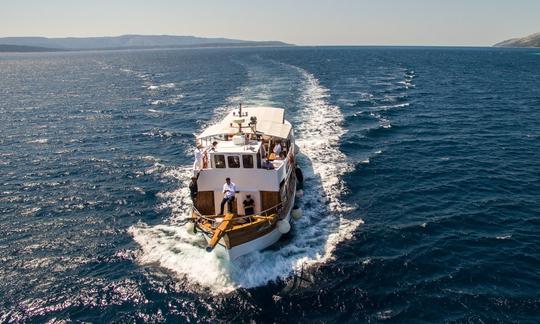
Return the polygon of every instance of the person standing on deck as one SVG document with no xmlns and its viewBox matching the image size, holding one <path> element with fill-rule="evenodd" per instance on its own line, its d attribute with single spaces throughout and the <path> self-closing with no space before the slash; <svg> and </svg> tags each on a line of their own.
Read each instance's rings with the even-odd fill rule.
<svg viewBox="0 0 540 324">
<path fill-rule="evenodd" d="M 217 149 L 218 142 L 216 141 L 214 141 L 208 148 L 207 146 L 207 151 L 210 151 L 215 152 Z"/>
<path fill-rule="evenodd" d="M 275 157 L 279 157 L 282 151 L 282 146 L 281 148 L 280 142 L 277 142 L 273 149 L 273 150 Z"/>
<path fill-rule="evenodd" d="M 195 176 L 193 176 L 189 185 L 190 195 L 192 201 L 194 206 L 196 206 L 197 200 L 198 186 L 197 181 L 197 177 Z"/>
<path fill-rule="evenodd" d="M 226 182 L 223 186 L 223 191 L 224 196 L 221 202 L 220 209 L 220 215 L 223 215 L 224 208 L 225 202 L 226 204 L 227 202 L 229 214 L 233 212 L 233 203 L 235 196 L 236 190 L 236 186 L 235 184 L 231 182 L 229 177 L 226 177 Z"/>
<path fill-rule="evenodd" d="M 264 144 L 262 145 L 261 146 L 261 156 L 265 158 L 267 158 L 267 156 Z"/>
<path fill-rule="evenodd" d="M 246 216 L 255 214 L 254 213 L 255 203 L 250 194 L 248 194 L 243 202 L 244 209 L 245 213 Z"/>
<path fill-rule="evenodd" d="M 201 170 L 203 166 L 203 154 L 202 145 L 200 144 L 198 144 L 195 150 L 194 155 L 194 159 L 193 169 L 194 171 Z"/>
</svg>

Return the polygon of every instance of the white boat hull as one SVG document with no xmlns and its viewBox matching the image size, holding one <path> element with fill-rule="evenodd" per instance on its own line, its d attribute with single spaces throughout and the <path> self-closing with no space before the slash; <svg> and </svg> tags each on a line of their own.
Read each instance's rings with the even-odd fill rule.
<svg viewBox="0 0 540 324">
<path fill-rule="evenodd" d="M 220 240 L 218 244 L 213 252 L 228 259 L 233 260 L 243 255 L 256 251 L 262 250 L 276 243 L 280 239 L 283 234 L 279 230 L 277 225 L 274 230 L 262 236 L 250 241 L 231 248 L 232 249 L 227 249 L 223 240 L 224 239 Z M 291 213 L 294 205 L 295 199 L 295 189 L 293 192 L 292 201 L 285 215 L 286 215 L 282 220 L 289 222 L 291 217 Z M 208 243 L 211 238 L 206 235 L 204 235 Z M 296 188 L 296 182 L 295 185 Z"/>
</svg>

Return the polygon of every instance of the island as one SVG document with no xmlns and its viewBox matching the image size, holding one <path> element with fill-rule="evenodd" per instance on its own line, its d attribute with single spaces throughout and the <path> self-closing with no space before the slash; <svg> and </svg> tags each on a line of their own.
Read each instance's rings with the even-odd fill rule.
<svg viewBox="0 0 540 324">
<path fill-rule="evenodd" d="M 0 44 L 0 52 L 52 52 L 59 51 L 59 49 L 40 47 L 32 46 L 14 45 L 10 45 Z"/>
<path fill-rule="evenodd" d="M 521 38 L 515 38 L 503 41 L 498 43 L 493 46 L 498 47 L 540 47 L 540 31 L 539 33 L 535 33 Z"/>
<path fill-rule="evenodd" d="M 279 41 L 252 41 L 222 38 L 208 38 L 192 36 L 148 35 L 120 35 L 122 36 L 100 37 L 72 37 L 58 38 L 36 37 L 8 37 L 0 38 L 0 52 L 72 51 L 93 50 L 143 49 L 162 48 L 180 48 L 203 47 L 238 47 L 273 46 L 295 46 Z"/>
</svg>

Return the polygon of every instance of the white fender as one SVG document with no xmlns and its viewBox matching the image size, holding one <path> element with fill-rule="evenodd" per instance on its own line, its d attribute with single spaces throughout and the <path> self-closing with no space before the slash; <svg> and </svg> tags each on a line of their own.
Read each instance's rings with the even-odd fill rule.
<svg viewBox="0 0 540 324">
<path fill-rule="evenodd" d="M 186 225 L 186 230 L 188 234 L 194 235 L 195 233 L 195 224 L 192 222 L 188 222 Z"/>
<path fill-rule="evenodd" d="M 300 208 L 295 208 L 297 209 L 293 209 L 291 214 L 292 214 L 293 219 L 297 220 L 301 218 L 303 215 L 303 210 Z"/>
<path fill-rule="evenodd" d="M 281 220 L 277 222 L 277 226 L 279 231 L 281 234 L 285 234 L 289 232 L 291 228 L 291 226 L 289 222 L 285 220 Z"/>
</svg>

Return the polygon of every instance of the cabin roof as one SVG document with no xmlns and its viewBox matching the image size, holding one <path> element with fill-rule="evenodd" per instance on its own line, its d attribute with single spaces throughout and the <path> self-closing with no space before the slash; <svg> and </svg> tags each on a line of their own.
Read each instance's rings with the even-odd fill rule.
<svg viewBox="0 0 540 324">
<path fill-rule="evenodd" d="M 256 141 L 251 141 L 245 145 L 236 145 L 231 141 L 219 141 L 215 151 L 209 152 L 212 154 L 224 154 L 231 153 L 250 154 L 254 154 L 258 152 L 261 143 Z"/>
<path fill-rule="evenodd" d="M 251 107 L 247 108 L 242 108 L 242 113 L 247 113 L 247 116 L 238 117 L 236 111 L 231 111 L 222 121 L 207 128 L 203 132 L 197 136 L 197 139 L 225 134 L 234 134 L 238 132 L 238 124 L 234 123 L 235 120 L 244 119 L 242 131 L 245 133 L 253 133 L 251 129 L 248 126 L 251 117 L 254 116 L 257 118 L 256 131 L 268 136 L 283 138 L 287 138 L 292 128 L 292 125 L 284 119 L 284 109 L 272 107 Z"/>
</svg>

